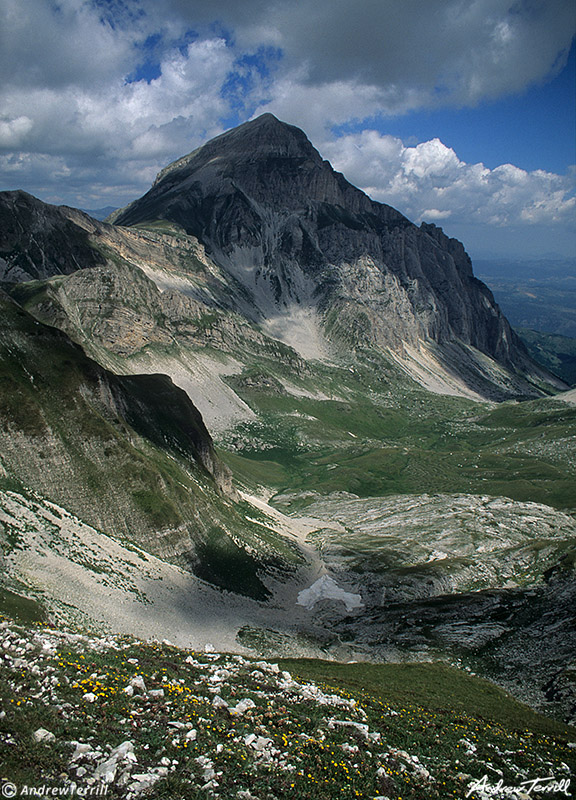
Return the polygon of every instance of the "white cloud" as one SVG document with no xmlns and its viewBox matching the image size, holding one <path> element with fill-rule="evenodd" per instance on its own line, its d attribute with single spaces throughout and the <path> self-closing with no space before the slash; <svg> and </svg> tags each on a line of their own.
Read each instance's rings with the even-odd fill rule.
<svg viewBox="0 0 576 800">
<path fill-rule="evenodd" d="M 22 182 L 16 185 L 34 191 L 36 174 L 36 193 L 48 188 L 45 198 L 56 201 L 67 196 L 69 202 L 82 201 L 81 181 L 96 173 L 100 185 L 108 184 L 116 189 L 122 203 L 145 190 L 159 169 L 169 161 L 189 151 L 222 130 L 220 119 L 230 113 L 220 89 L 233 67 L 234 54 L 221 37 L 194 41 L 182 51 L 174 49 L 167 53 L 163 62 L 161 75 L 148 83 L 144 80 L 130 83 L 125 80 L 123 63 L 114 77 L 97 85 L 70 82 L 66 85 L 45 86 L 31 80 L 26 86 L 0 82 L 0 151 L 4 156 L 0 163 L 1 188 L 15 188 L 14 180 L 18 175 Z M 71 178 L 62 186 L 61 163 L 67 163 Z M 93 194 L 93 184 L 85 183 L 85 192 Z M 45 166 L 53 163 L 52 178 Z"/>
<path fill-rule="evenodd" d="M 507 163 L 490 170 L 481 163 L 470 164 L 460 160 L 455 152 L 437 139 L 407 147 L 396 137 L 382 135 L 375 131 L 366 131 L 324 143 L 322 149 L 336 169 L 343 172 L 350 181 L 363 189 L 374 199 L 394 206 L 416 222 L 446 220 L 503 226 L 531 223 L 538 224 L 568 223 L 572 221 L 576 205 L 574 176 L 561 176 L 541 170 L 529 172 Z"/>
<path fill-rule="evenodd" d="M 21 187 L 52 201 L 88 205 L 126 202 L 146 190 L 160 168 L 222 130 L 223 121 L 237 114 L 240 120 L 266 109 L 303 128 L 346 175 L 377 199 L 394 204 L 412 218 L 450 221 L 463 217 L 495 225 L 532 225 L 564 221 L 571 208 L 568 179 L 545 172 L 526 172 L 508 164 L 490 171 L 481 164 L 466 164 L 437 138 L 414 147 L 371 131 L 335 141 L 328 131 L 335 125 L 424 108 L 471 104 L 522 89 L 551 75 L 563 65 L 574 28 L 573 0 L 319 0 L 305 4 L 300 0 L 162 0 L 0 0 L 0 189 Z M 148 58 L 159 66 L 159 76 L 151 80 L 129 81 Z M 266 45 L 281 49 L 281 58 L 261 55 Z M 231 77 L 241 80 L 237 93 L 226 90 Z"/>
<path fill-rule="evenodd" d="M 115 77 L 119 72 L 131 68 L 134 44 L 146 34 L 134 23 L 130 31 L 101 21 L 101 11 L 97 5 L 83 0 L 59 0 L 55 3 L 44 0 L 0 0 L 0 72 L 3 84 L 16 88 L 26 86 L 46 87 L 54 89 L 74 85 L 95 87 Z"/>
<path fill-rule="evenodd" d="M 14 149 L 18 149 L 22 144 L 25 137 L 33 127 L 33 121 L 28 117 L 24 115 L 11 119 L 0 119 L 0 147 Z"/>
<path fill-rule="evenodd" d="M 233 28 L 239 45 L 249 48 L 265 42 L 283 48 L 286 66 L 292 69 L 307 65 L 306 84 L 318 87 L 347 82 L 385 89 L 381 110 L 395 112 L 397 99 L 412 93 L 416 102 L 434 106 L 455 103 L 474 104 L 480 100 L 518 91 L 533 82 L 541 80 L 560 66 L 573 37 L 576 15 L 572 0 L 410 0 L 317 0 L 304 6 L 300 0 L 264 1 L 198 0 L 192 5 L 186 0 L 167 0 L 168 7 L 189 22 L 218 19 Z M 144 0 L 153 14 L 154 0 Z"/>
</svg>

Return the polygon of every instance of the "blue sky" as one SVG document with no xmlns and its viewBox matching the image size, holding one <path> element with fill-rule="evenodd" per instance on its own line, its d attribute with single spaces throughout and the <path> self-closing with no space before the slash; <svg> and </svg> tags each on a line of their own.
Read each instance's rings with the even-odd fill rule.
<svg viewBox="0 0 576 800">
<path fill-rule="evenodd" d="M 576 47 L 573 43 L 566 65 L 557 76 L 510 96 L 471 107 L 445 108 L 432 111 L 414 111 L 395 118 L 375 119 L 374 126 L 383 133 L 399 137 L 406 142 L 427 140 L 437 137 L 456 151 L 461 159 L 468 162 L 481 161 L 492 169 L 503 163 L 511 163 L 526 170 L 540 169 L 562 174 L 572 165 L 576 164 Z"/>
<path fill-rule="evenodd" d="M 0 0 L 0 189 L 22 188 L 45 200 L 89 208 L 123 205 L 146 191 L 159 169 L 227 128 L 268 110 L 303 129 L 325 158 L 378 201 L 390 203 L 416 222 L 432 221 L 463 241 L 474 258 L 495 255 L 530 257 L 575 255 L 576 74 L 574 40 L 576 10 L 572 0 L 309 0 L 134 0 Z"/>
</svg>

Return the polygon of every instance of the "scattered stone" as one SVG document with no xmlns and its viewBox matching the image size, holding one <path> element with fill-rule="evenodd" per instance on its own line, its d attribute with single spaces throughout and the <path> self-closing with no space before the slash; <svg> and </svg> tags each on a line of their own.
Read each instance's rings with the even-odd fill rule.
<svg viewBox="0 0 576 800">
<path fill-rule="evenodd" d="M 234 707 L 229 708 L 229 713 L 233 716 L 241 716 L 248 710 L 256 707 L 255 703 L 251 698 L 247 698 L 242 700 Z"/>
<path fill-rule="evenodd" d="M 328 721 L 328 727 L 332 729 L 336 727 L 350 728 L 355 730 L 368 740 L 369 737 L 369 726 L 365 724 L 356 722 L 351 720 L 340 720 L 332 719 Z M 409 758 L 408 753 L 405 757 Z"/>
<path fill-rule="evenodd" d="M 87 743 L 81 743 L 77 742 L 75 750 L 70 760 L 70 764 L 93 750 L 92 746 Z"/>
<path fill-rule="evenodd" d="M 126 741 L 111 751 L 109 758 L 98 765 L 94 773 L 94 777 L 101 780 L 105 783 L 112 783 L 115 778 L 119 763 L 125 761 L 131 764 L 136 763 L 136 758 L 134 752 L 134 744 L 130 741 Z"/>
<path fill-rule="evenodd" d="M 55 741 L 56 737 L 53 733 L 43 728 L 40 728 L 33 733 L 33 739 L 38 743 L 43 743 L 47 744 Z"/>
<path fill-rule="evenodd" d="M 129 685 L 134 689 L 132 690 L 138 690 L 141 694 L 146 694 L 146 686 L 143 677 L 139 675 L 132 678 Z"/>
<path fill-rule="evenodd" d="M 152 787 L 162 776 L 156 772 L 150 772 L 148 773 L 136 774 L 132 776 L 133 783 L 129 784 L 129 792 L 128 797 L 133 797 L 146 791 Z"/>
</svg>

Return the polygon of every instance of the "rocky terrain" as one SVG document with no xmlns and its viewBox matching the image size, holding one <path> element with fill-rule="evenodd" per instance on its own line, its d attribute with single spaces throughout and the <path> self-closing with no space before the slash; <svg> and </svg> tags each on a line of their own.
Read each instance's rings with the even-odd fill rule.
<svg viewBox="0 0 576 800">
<path fill-rule="evenodd" d="M 0 623 L 0 683 L 1 687 L 0 742 L 3 766 L 2 795 L 20 796 L 35 790 L 117 798 L 237 798 L 241 800 L 274 800 L 290 796 L 332 799 L 336 797 L 407 798 L 467 796 L 483 800 L 498 783 L 516 790 L 515 798 L 527 798 L 535 786 L 568 796 L 575 757 L 569 730 L 543 721 L 538 732 L 513 728 L 518 722 L 539 723 L 501 694 L 499 719 L 480 718 L 446 704 L 425 709 L 412 702 L 403 702 L 397 689 L 350 690 L 333 675 L 330 686 L 293 675 L 284 664 L 218 653 L 208 642 L 201 652 L 180 651 L 168 642 L 139 642 L 131 638 L 105 637 L 18 626 L 5 620 Z M 471 693 L 482 688 L 470 677 L 465 683 Z M 439 676 L 430 674 L 430 684 Z"/>
</svg>

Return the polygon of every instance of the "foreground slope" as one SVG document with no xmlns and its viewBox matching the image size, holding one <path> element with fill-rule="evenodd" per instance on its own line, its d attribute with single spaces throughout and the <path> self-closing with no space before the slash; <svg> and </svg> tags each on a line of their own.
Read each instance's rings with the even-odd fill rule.
<svg viewBox="0 0 576 800">
<path fill-rule="evenodd" d="M 488 774 L 488 784 L 527 790 L 531 783 L 567 796 L 575 763 L 571 729 L 537 716 L 493 687 L 444 667 L 418 666 L 405 668 L 335 665 L 319 662 L 276 663 L 211 652 L 182 651 L 169 644 L 24 628 L 2 620 L 3 658 L 0 667 L 1 709 L 0 726 L 3 763 L 9 777 L 5 790 L 35 784 L 63 794 L 76 785 L 78 796 L 101 793 L 116 798 L 248 798 L 265 796 L 270 800 L 291 796 L 331 800 L 337 797 L 391 797 L 415 800 L 467 796 L 480 800 L 487 795 L 478 786 Z"/>
</svg>

